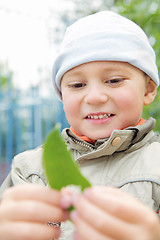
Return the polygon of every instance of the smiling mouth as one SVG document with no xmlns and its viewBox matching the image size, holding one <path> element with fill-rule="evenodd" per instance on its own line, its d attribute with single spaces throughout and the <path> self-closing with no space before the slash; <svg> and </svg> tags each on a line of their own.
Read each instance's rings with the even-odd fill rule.
<svg viewBox="0 0 160 240">
<path fill-rule="evenodd" d="M 92 115 L 88 115 L 87 114 L 86 119 L 96 119 L 94 120 L 101 119 L 106 119 L 112 116 L 114 116 L 114 114 L 96 114 L 94 115 L 93 113 Z"/>
</svg>

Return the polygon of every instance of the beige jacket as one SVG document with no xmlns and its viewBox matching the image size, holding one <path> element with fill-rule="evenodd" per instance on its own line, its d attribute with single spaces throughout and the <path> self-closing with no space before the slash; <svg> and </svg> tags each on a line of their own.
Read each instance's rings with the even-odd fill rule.
<svg viewBox="0 0 160 240">
<path fill-rule="evenodd" d="M 102 139 L 98 140 L 95 146 L 83 141 L 77 137 L 68 129 L 63 130 L 62 135 L 66 142 L 82 172 L 90 181 L 94 185 L 109 185 L 117 187 L 137 198 L 145 204 L 153 208 L 155 212 L 159 211 L 160 203 L 160 136 L 155 134 L 152 130 L 155 125 L 155 120 L 150 117 L 143 125 L 129 128 L 122 130 L 115 130 L 112 134 L 109 139 Z M 5 181 L 0 190 L 0 197 L 3 191 L 10 186 L 29 182 L 47 185 L 42 167 L 42 148 L 40 147 L 33 150 L 27 151 L 16 156 L 13 160 L 11 171 L 8 177 Z M 63 233 L 61 239 L 65 239 L 69 240 L 72 239 L 72 228 L 70 223 L 61 224 Z"/>
</svg>

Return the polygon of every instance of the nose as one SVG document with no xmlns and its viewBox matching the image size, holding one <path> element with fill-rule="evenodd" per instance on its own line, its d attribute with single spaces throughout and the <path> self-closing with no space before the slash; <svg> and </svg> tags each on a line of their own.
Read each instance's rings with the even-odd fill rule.
<svg viewBox="0 0 160 240">
<path fill-rule="evenodd" d="M 85 101 L 88 105 L 89 104 L 97 105 L 105 103 L 108 101 L 108 96 L 105 90 L 104 91 L 104 86 L 102 87 L 103 86 L 99 87 L 97 86 L 93 86 L 89 88 L 86 93 L 85 97 Z"/>
</svg>

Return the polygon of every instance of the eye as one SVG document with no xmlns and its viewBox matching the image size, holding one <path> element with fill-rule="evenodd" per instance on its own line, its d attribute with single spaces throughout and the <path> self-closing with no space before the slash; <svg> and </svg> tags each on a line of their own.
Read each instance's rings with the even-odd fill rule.
<svg viewBox="0 0 160 240">
<path fill-rule="evenodd" d="M 73 83 L 69 83 L 68 86 L 69 88 L 73 88 L 77 89 L 82 88 L 86 86 L 86 84 L 81 82 L 77 82 Z"/>
<path fill-rule="evenodd" d="M 108 80 L 104 83 L 111 85 L 115 85 L 122 84 L 122 82 L 126 79 L 122 78 L 115 78 L 113 79 Z"/>
</svg>

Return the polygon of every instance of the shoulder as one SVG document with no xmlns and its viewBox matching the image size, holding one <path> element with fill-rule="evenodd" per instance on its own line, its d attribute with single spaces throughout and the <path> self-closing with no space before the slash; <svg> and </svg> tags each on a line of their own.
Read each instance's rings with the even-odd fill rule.
<svg viewBox="0 0 160 240">
<path fill-rule="evenodd" d="M 121 160 L 124 166 L 122 170 L 122 178 L 126 178 L 130 183 L 133 179 L 137 182 L 142 181 L 153 182 L 158 184 L 159 186 L 160 184 L 160 173 L 159 169 L 160 161 L 160 142 L 156 141 L 150 142 L 148 141 L 146 144 L 138 148 L 136 148 L 124 153 L 124 156 L 122 152 L 121 154 L 122 158 Z"/>
<path fill-rule="evenodd" d="M 30 150 L 23 152 L 15 156 L 12 163 L 11 172 L 12 175 L 16 175 L 20 174 L 21 175 L 26 179 L 28 179 L 30 176 L 35 175 L 40 176 L 40 177 L 44 175 L 43 173 L 42 160 L 43 148 L 41 145 L 40 147 Z"/>
<path fill-rule="evenodd" d="M 157 138 L 158 141 L 149 142 L 146 146 L 142 147 L 140 156 L 138 157 L 142 158 L 144 164 L 145 163 L 147 163 L 143 166 L 146 166 L 149 172 L 155 171 L 154 172 L 155 174 L 156 172 L 159 177 L 160 175 L 159 166 L 160 162 L 160 137 L 158 140 Z"/>
<path fill-rule="evenodd" d="M 150 162 L 150 164 L 154 166 L 154 164 L 158 164 L 159 166 L 160 160 L 160 136 L 157 134 L 153 134 L 149 139 L 148 137 L 148 141 L 146 141 L 145 145 L 142 146 L 139 150 L 139 154 L 138 154 L 140 158 L 144 159 L 144 161 L 149 162 Z M 147 136 L 146 137 L 147 139 Z"/>
<path fill-rule="evenodd" d="M 21 166 L 26 165 L 24 166 L 29 165 L 31 164 L 33 168 L 34 167 L 36 168 L 38 163 L 39 166 L 40 161 L 41 163 L 42 157 L 43 149 L 41 145 L 40 147 L 33 149 L 25 151 L 15 156 L 13 160 L 13 164 L 11 165 L 23 165 Z"/>
</svg>

